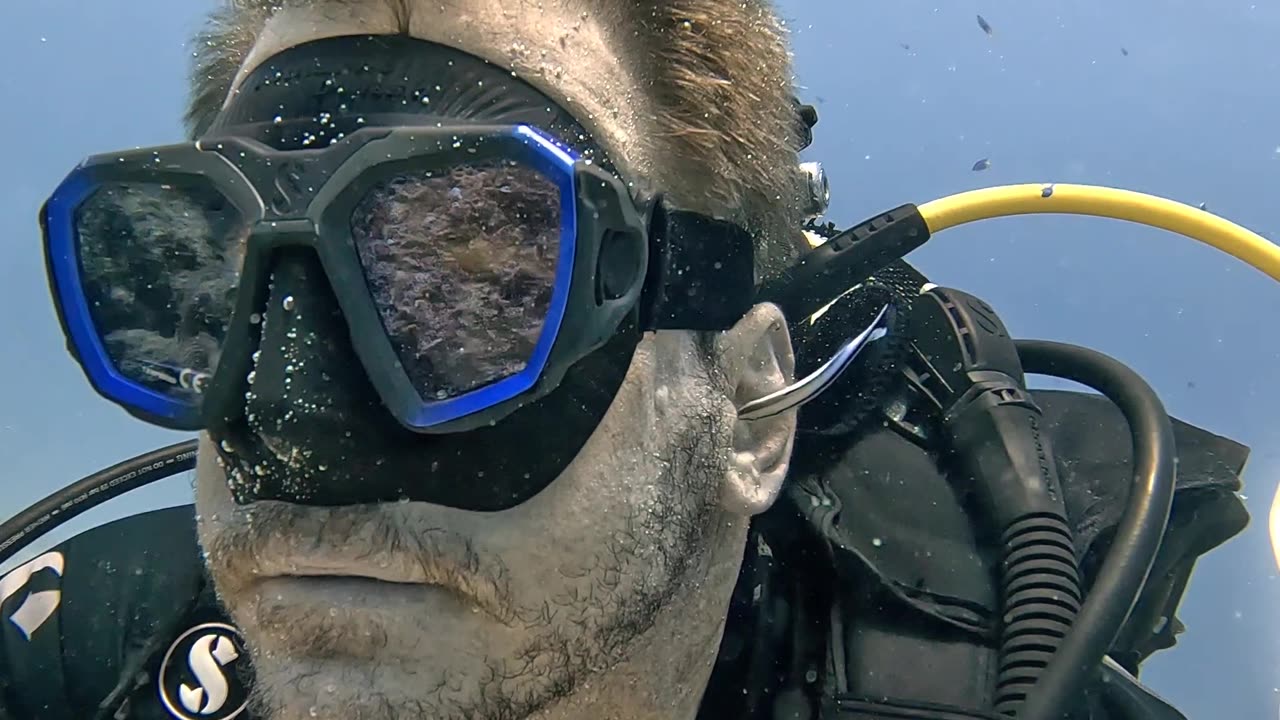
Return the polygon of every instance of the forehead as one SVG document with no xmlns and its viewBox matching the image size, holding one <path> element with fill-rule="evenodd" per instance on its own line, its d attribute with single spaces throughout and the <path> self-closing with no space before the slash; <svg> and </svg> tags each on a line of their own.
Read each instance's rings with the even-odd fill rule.
<svg viewBox="0 0 1280 720">
<path fill-rule="evenodd" d="M 239 70 L 236 85 L 265 59 L 288 48 L 317 39 L 354 34 L 395 34 L 407 31 L 414 37 L 460 49 L 510 70 L 567 108 L 596 138 L 623 172 L 643 175 L 649 161 L 640 142 L 640 123 L 650 109 L 638 86 L 636 69 L 620 49 L 618 20 L 621 13 L 598 0 L 405 0 L 401 3 L 384 0 L 317 0 L 305 4 L 288 6 L 272 15 Z"/>
</svg>

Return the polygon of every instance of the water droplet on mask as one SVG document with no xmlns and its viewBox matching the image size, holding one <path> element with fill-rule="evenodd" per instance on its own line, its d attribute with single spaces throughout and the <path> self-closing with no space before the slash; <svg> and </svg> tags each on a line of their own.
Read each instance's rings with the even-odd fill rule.
<svg viewBox="0 0 1280 720">
<path fill-rule="evenodd" d="M 262 316 L 257 312 L 251 314 L 249 319 L 251 324 L 255 325 L 259 324 L 262 320 Z"/>
<path fill-rule="evenodd" d="M 222 450 L 229 453 L 234 452 L 232 447 L 230 443 L 225 439 L 221 441 L 220 446 Z"/>
<path fill-rule="evenodd" d="M 883 544 L 883 540 L 877 537 L 872 539 L 873 546 L 877 547 L 881 547 Z"/>
</svg>

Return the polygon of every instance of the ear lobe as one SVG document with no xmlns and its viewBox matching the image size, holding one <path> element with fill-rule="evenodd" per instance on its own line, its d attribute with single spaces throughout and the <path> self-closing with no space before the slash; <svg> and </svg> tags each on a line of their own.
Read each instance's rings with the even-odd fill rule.
<svg viewBox="0 0 1280 720">
<path fill-rule="evenodd" d="M 796 414 L 794 410 L 771 417 L 750 421 L 739 419 L 734 422 L 733 445 L 721 497 L 725 511 L 748 518 L 767 510 L 779 496 L 788 469 L 796 428 Z M 795 364 L 789 331 L 781 311 L 774 304 L 764 303 L 755 306 L 731 329 L 722 333 L 718 344 L 721 355 L 721 364 L 735 408 L 782 389 L 793 380 Z"/>
</svg>

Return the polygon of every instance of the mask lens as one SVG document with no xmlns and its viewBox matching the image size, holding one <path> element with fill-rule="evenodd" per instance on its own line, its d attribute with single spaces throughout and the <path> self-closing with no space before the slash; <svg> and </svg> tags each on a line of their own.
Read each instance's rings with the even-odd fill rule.
<svg viewBox="0 0 1280 720">
<path fill-rule="evenodd" d="M 401 363 L 425 400 L 445 400 L 519 373 L 529 362 L 542 335 L 555 287 L 562 223 L 560 188 L 553 180 L 518 162 L 501 160 L 396 175 L 377 184 L 357 203 L 351 221 L 352 236 L 381 319 Z"/>
<path fill-rule="evenodd" d="M 179 401 L 194 403 L 216 369 L 219 352 L 231 314 L 242 263 L 247 226 L 237 209 L 207 182 L 194 178 L 180 182 L 114 182 L 101 184 L 74 212 L 74 227 L 81 280 L 93 325 L 116 371 L 137 383 Z"/>
</svg>

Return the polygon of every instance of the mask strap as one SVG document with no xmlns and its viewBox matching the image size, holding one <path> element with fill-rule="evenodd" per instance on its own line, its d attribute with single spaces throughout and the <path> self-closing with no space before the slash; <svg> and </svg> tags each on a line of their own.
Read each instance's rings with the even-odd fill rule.
<svg viewBox="0 0 1280 720">
<path fill-rule="evenodd" d="M 696 213 L 667 209 L 660 198 L 655 204 L 650 225 L 653 253 L 642 303 L 641 323 L 644 330 L 677 329 L 700 331 L 716 331 L 729 329 L 741 319 L 753 305 L 755 298 L 754 239 L 746 230 L 736 224 Z"/>
</svg>

